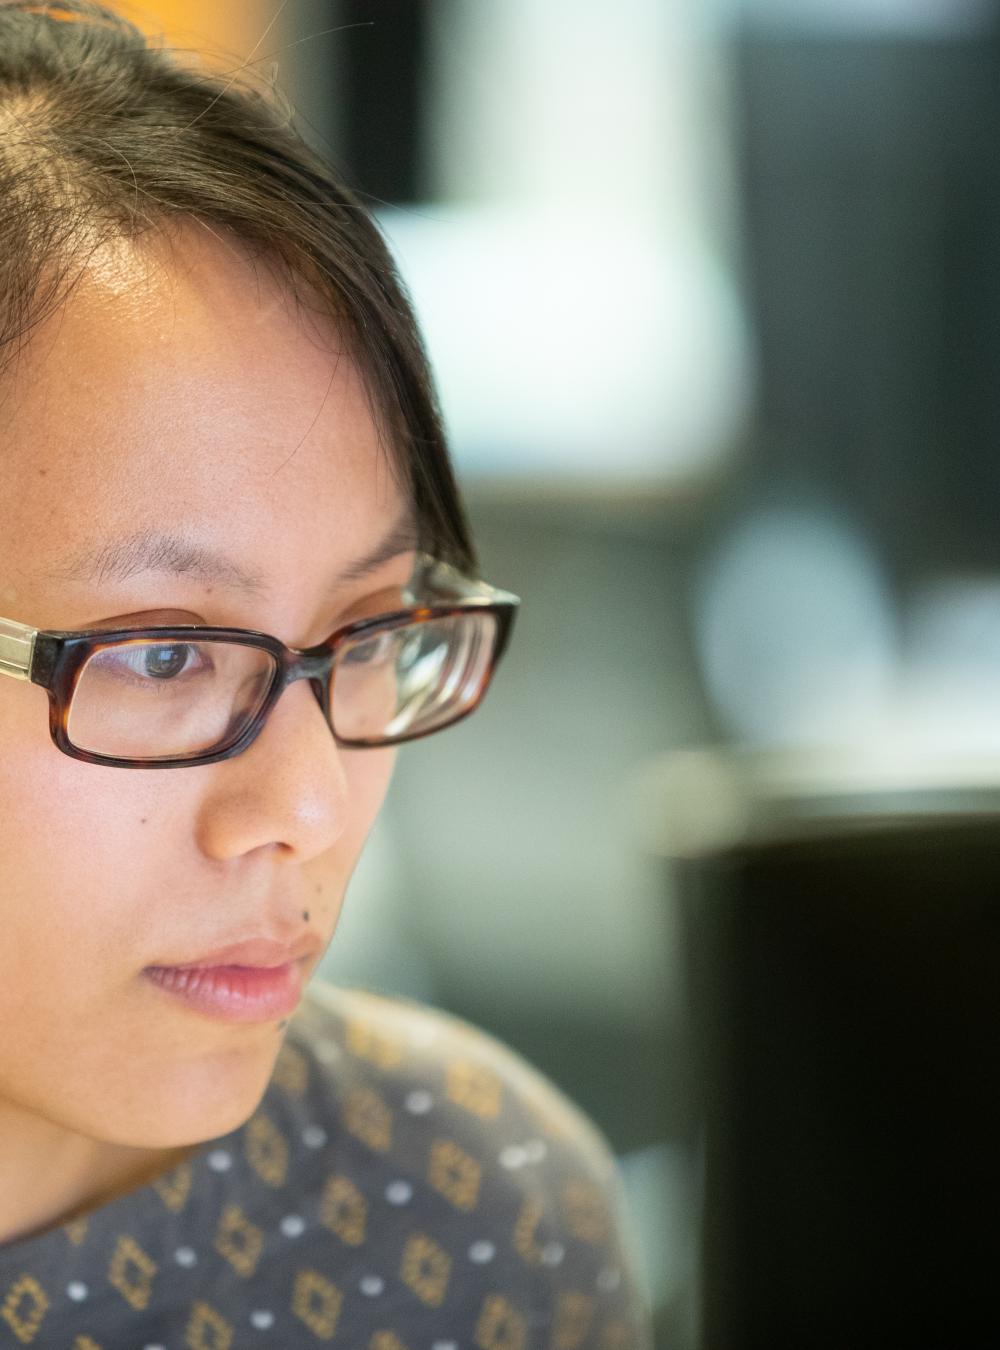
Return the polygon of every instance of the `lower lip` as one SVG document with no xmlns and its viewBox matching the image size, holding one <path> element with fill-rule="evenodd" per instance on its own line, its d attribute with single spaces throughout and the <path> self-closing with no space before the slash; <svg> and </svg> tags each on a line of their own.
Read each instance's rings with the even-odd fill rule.
<svg viewBox="0 0 1000 1350">
<path fill-rule="evenodd" d="M 268 968 L 230 965 L 206 968 L 182 967 L 148 967 L 143 972 L 147 979 L 173 998 L 204 1015 L 231 1022 L 259 1022 L 291 1014 L 301 1000 L 303 971 L 299 962 L 291 962 L 278 967 Z"/>
</svg>

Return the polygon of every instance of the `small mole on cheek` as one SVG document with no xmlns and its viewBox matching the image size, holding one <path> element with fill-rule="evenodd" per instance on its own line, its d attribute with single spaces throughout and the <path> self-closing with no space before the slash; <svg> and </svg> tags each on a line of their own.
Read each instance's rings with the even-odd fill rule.
<svg viewBox="0 0 1000 1350">
<path fill-rule="evenodd" d="M 304 910 L 302 916 L 304 921 L 308 922 L 310 916 L 308 910 Z"/>
<path fill-rule="evenodd" d="M 38 471 L 38 475 L 42 477 L 47 476 L 47 469 L 43 467 L 39 467 Z"/>
<path fill-rule="evenodd" d="M 143 824 L 147 823 L 147 818 L 143 816 L 140 820 L 140 823 Z"/>
</svg>

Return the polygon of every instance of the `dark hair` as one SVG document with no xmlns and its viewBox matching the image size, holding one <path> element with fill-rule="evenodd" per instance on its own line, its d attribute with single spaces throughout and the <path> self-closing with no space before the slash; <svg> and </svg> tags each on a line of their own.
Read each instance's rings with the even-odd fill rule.
<svg viewBox="0 0 1000 1350">
<path fill-rule="evenodd" d="M 475 574 L 475 550 L 449 456 L 428 363 L 412 308 L 384 241 L 365 207 L 295 130 L 289 102 L 266 83 L 258 89 L 244 67 L 225 75 L 183 64 L 166 48 L 152 46 L 137 27 L 96 0 L 0 0 L 0 372 L 18 357 L 31 330 L 63 303 L 99 244 L 192 220 L 231 231 L 254 258 L 277 268 L 300 306 L 327 313 L 344 333 L 362 372 L 383 447 L 388 445 L 391 467 L 415 506 L 423 550 Z"/>
</svg>

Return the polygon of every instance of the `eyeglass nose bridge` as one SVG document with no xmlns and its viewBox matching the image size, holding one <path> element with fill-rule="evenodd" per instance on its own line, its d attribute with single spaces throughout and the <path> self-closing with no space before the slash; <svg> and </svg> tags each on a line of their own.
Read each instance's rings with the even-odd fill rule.
<svg viewBox="0 0 1000 1350">
<path fill-rule="evenodd" d="M 274 699 L 274 704 L 290 685 L 301 679 L 308 679 L 326 721 L 332 731 L 332 715 L 330 695 L 330 679 L 335 653 L 329 646 L 301 651 L 291 650 L 283 665 L 280 685 Z"/>
</svg>

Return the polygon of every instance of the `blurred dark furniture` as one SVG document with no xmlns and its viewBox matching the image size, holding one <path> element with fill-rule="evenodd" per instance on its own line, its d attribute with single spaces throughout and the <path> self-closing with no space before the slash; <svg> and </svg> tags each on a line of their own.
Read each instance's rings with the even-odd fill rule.
<svg viewBox="0 0 1000 1350">
<path fill-rule="evenodd" d="M 773 1350 L 777 1347 L 985 1346 L 1000 1343 L 1000 1303 L 997 1296 L 1000 1012 L 1000 817 L 940 818 L 915 816 L 812 819 L 745 843 L 672 863 L 681 898 L 705 1133 L 702 1320 L 705 1350 Z"/>
<path fill-rule="evenodd" d="M 763 484 L 792 481 L 832 493 L 878 543 L 900 586 L 944 568 L 995 567 L 998 551 L 994 513 L 1000 487 L 1000 237 L 1000 51 L 996 3 L 984 0 L 973 25 L 968 3 L 954 6 L 954 31 L 948 31 L 946 6 L 929 6 L 941 16 L 936 26 L 921 28 L 922 4 L 912 4 L 913 33 L 874 21 L 810 31 L 807 4 L 800 24 L 791 5 L 784 20 L 748 20 L 736 31 L 731 48 L 741 194 L 745 272 L 760 361 L 760 409 L 753 469 Z M 872 2 L 872 11 L 907 8 Z"/>
</svg>

